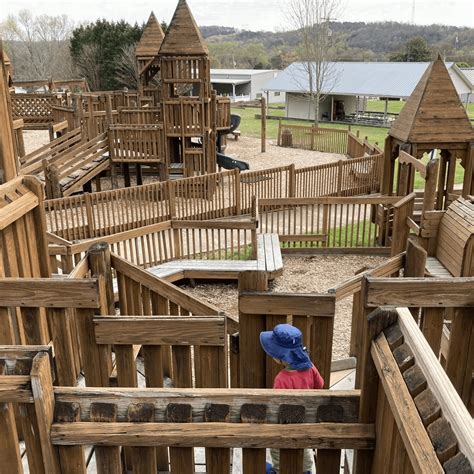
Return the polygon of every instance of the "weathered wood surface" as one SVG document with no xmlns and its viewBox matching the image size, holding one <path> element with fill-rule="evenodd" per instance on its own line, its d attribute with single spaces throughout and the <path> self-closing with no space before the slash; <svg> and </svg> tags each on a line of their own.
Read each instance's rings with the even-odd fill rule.
<svg viewBox="0 0 474 474">
<path fill-rule="evenodd" d="M 243 414 L 249 412 L 253 413 L 249 408 L 259 406 L 265 409 L 259 422 L 264 423 L 278 423 L 280 405 L 302 405 L 306 407 L 305 416 L 305 421 L 314 423 L 321 420 L 321 414 L 327 406 L 338 406 L 342 415 L 341 422 L 346 423 L 357 422 L 360 391 L 356 390 L 341 391 L 321 390 L 313 392 L 309 391 L 254 389 L 202 389 L 198 388 L 162 389 L 151 388 L 147 389 L 112 388 L 108 389 L 96 388 L 75 388 L 59 387 L 54 389 L 57 402 L 77 403 L 81 410 L 81 421 L 87 422 L 90 418 L 91 404 L 100 401 L 114 404 L 117 408 L 117 422 L 127 421 L 127 411 L 130 404 L 144 403 L 151 404 L 155 407 L 154 419 L 157 423 L 166 421 L 166 408 L 173 403 L 183 403 L 191 406 L 194 422 L 204 422 L 206 407 L 210 405 L 230 405 L 229 423 L 238 423 L 245 420 L 250 421 L 248 416 L 244 418 Z"/>
<path fill-rule="evenodd" d="M 373 425 L 353 423 L 307 423 L 302 431 L 300 425 L 274 425 L 264 424 L 255 429 L 255 424 L 235 423 L 148 423 L 144 424 L 124 423 L 77 423 L 53 424 L 51 428 L 51 442 L 56 445 L 143 446 L 164 446 L 185 447 L 203 446 L 207 447 L 278 448 L 295 449 L 310 448 L 349 449 L 373 449 L 375 436 Z"/>
</svg>

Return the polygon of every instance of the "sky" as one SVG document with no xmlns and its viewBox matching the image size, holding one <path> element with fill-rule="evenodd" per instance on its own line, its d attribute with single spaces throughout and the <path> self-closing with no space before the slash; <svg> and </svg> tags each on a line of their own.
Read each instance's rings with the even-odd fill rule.
<svg viewBox="0 0 474 474">
<path fill-rule="evenodd" d="M 24 0 L 0 0 L 0 22 L 10 14 L 15 14 L 22 9 L 28 9 L 35 14 L 46 14 L 51 15 L 66 14 L 76 22 L 91 21 L 100 18 L 115 20 L 124 19 L 132 23 L 145 21 L 152 9 L 159 19 L 169 22 L 178 0 Z M 289 29 L 289 24 L 285 14 L 285 5 L 289 0 L 187 0 L 199 25 L 214 25 L 229 26 L 241 29 L 277 31 Z M 411 22 L 413 0 L 342 0 L 340 11 L 336 20 L 357 21 L 399 21 L 407 23 Z M 442 24 L 474 27 L 474 0 L 415 0 L 415 24 Z"/>
</svg>

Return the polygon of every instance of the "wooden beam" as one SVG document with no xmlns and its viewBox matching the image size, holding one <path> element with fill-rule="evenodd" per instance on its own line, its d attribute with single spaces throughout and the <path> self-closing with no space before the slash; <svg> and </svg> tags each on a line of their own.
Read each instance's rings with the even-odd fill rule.
<svg viewBox="0 0 474 474">
<path fill-rule="evenodd" d="M 366 303 L 367 307 L 391 306 L 410 307 L 470 307 L 474 306 L 474 278 L 403 278 L 403 279 L 367 277 L 367 286 Z"/>
<path fill-rule="evenodd" d="M 437 458 L 435 451 L 400 371 L 383 332 L 376 340 L 372 342 L 371 354 L 381 381 L 394 418 L 411 462 L 414 472 L 424 474 L 442 473 L 444 472 Z"/>
<path fill-rule="evenodd" d="M 0 296 L 1 305 L 7 307 L 34 307 L 57 308 L 98 308 L 100 304 L 98 294 L 98 281 L 95 279 L 80 279 L 74 280 L 70 279 L 64 280 L 44 278 L 3 278 L 0 282 Z"/>
<path fill-rule="evenodd" d="M 156 407 L 154 417 L 156 422 L 166 422 L 165 414 L 167 406 L 176 402 L 192 406 L 193 420 L 197 422 L 205 421 L 205 409 L 209 404 L 231 406 L 229 422 L 240 423 L 242 407 L 262 404 L 266 405 L 265 423 L 278 423 L 280 405 L 302 405 L 306 407 L 305 420 L 309 422 L 316 422 L 321 420 L 321 410 L 328 406 L 338 406 L 342 415 L 341 422 L 346 423 L 357 422 L 358 418 L 360 391 L 356 390 L 339 391 L 327 390 L 308 391 L 304 390 L 235 389 L 196 389 L 182 388 L 178 389 L 156 388 L 141 389 L 125 388 L 88 388 L 56 387 L 55 392 L 56 402 L 75 403 L 81 407 L 81 421 L 89 421 L 89 415 L 92 404 L 105 401 L 117 405 L 117 422 L 127 421 L 127 412 L 130 404 L 151 403 Z"/>
<path fill-rule="evenodd" d="M 260 424 L 257 429 L 254 423 L 107 423 L 77 422 L 53 424 L 51 428 L 51 442 L 56 445 L 140 446 L 158 446 L 191 447 L 199 446 L 219 448 L 241 447 L 246 448 L 277 448 L 294 449 L 309 448 L 348 449 L 373 449 L 375 442 L 374 424 L 344 423 L 312 423 L 283 425 L 279 424 Z"/>
<path fill-rule="evenodd" d="M 195 317 L 179 316 L 175 317 L 161 316 L 107 316 L 94 318 L 96 340 L 98 344 L 133 345 L 175 345 L 224 346 L 225 342 L 225 317 L 221 316 L 207 317 Z"/>
<path fill-rule="evenodd" d="M 31 378 L 27 375 L 0 375 L 0 403 L 33 403 L 33 397 L 31 389 Z"/>
<path fill-rule="evenodd" d="M 469 460 L 472 466 L 474 463 L 474 446 L 472 442 L 472 434 L 474 431 L 474 425 L 473 420 L 440 364 L 407 308 L 398 308 L 399 317 L 398 322 L 406 343 L 409 345 L 413 353 L 417 364 L 423 372 L 427 381 L 429 387 L 441 407 L 443 415 L 449 422 L 455 434 L 459 444 L 460 449 Z"/>
<path fill-rule="evenodd" d="M 334 294 L 303 294 L 299 295 L 290 293 L 255 293 L 243 292 L 239 299 L 240 311 L 245 313 L 254 314 L 269 314 L 283 315 L 322 316 L 333 317 L 335 309 L 335 301 L 336 299 Z"/>
</svg>

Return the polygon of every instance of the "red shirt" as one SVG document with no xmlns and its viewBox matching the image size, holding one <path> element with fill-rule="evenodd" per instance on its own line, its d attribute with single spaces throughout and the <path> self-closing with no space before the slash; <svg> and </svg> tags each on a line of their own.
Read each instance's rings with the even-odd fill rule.
<svg viewBox="0 0 474 474">
<path fill-rule="evenodd" d="M 298 371 L 296 370 L 292 371 L 284 370 L 280 371 L 275 378 L 273 388 L 276 389 L 322 389 L 324 386 L 324 380 L 314 365 L 313 367 L 308 369 Z"/>
</svg>

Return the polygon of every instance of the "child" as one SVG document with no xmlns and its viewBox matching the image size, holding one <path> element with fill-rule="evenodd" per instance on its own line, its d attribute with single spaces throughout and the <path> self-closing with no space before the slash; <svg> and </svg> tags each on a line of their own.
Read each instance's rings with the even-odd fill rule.
<svg viewBox="0 0 474 474">
<path fill-rule="evenodd" d="M 278 389 L 321 389 L 324 385 L 324 381 L 317 369 L 311 361 L 305 349 L 302 344 L 302 332 L 297 328 L 288 324 L 279 324 L 271 331 L 261 332 L 260 337 L 261 344 L 265 352 L 278 363 L 285 367 L 275 377 L 273 388 Z M 278 473 L 279 467 L 279 449 L 273 449 L 270 451 L 273 464 L 267 472 L 274 473 Z M 304 469 L 305 473 L 312 473 L 312 458 L 310 450 L 304 450 Z"/>
</svg>

